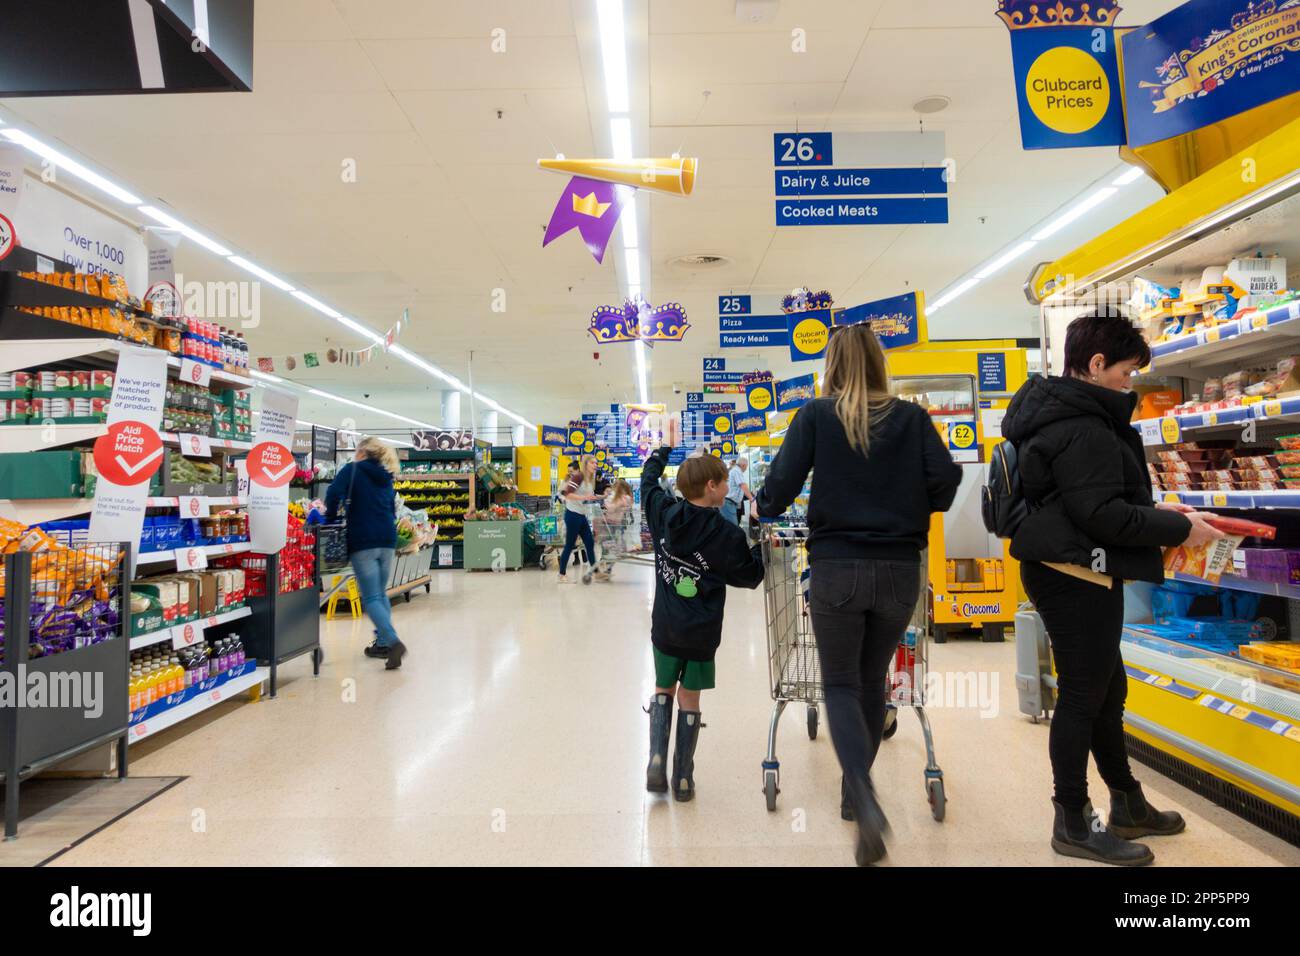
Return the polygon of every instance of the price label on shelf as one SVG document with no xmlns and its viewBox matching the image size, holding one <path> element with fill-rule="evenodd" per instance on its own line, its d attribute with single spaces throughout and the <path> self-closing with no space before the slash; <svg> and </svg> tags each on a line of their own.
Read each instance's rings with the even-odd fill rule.
<svg viewBox="0 0 1300 956">
<path fill-rule="evenodd" d="M 211 458 L 211 439 L 207 436 L 191 434 L 178 434 L 181 454 L 185 456 Z"/>
<path fill-rule="evenodd" d="M 204 623 L 199 621 L 173 626 L 172 631 L 172 647 L 178 649 L 192 646 L 204 642 Z"/>
<path fill-rule="evenodd" d="M 1159 419 L 1145 419 L 1140 421 L 1140 431 L 1144 445 L 1158 445 L 1162 443 L 1160 425 Z"/>
<path fill-rule="evenodd" d="M 1263 406 L 1263 417 L 1274 417 L 1282 415 L 1282 404 L 1281 400 L 1274 399 L 1265 402 Z"/>
<path fill-rule="evenodd" d="M 179 514 L 182 519 L 188 519 L 204 517 L 208 517 L 209 499 L 201 496 L 180 496 L 179 500 Z"/>
<path fill-rule="evenodd" d="M 187 571 L 202 570 L 207 568 L 207 555 L 203 547 L 183 547 L 175 550 L 176 567 L 178 571 Z"/>
<path fill-rule="evenodd" d="M 1198 334 L 1199 344 L 1203 345 L 1218 342 L 1220 339 L 1220 332 L 1219 327 L 1215 326 L 1203 330 Z"/>
<path fill-rule="evenodd" d="M 181 362 L 180 381 L 204 387 L 210 386 L 212 367 L 185 357 Z"/>
<path fill-rule="evenodd" d="M 1227 503 L 1227 495 L 1221 492 L 1212 494 L 1212 506 L 1217 507 L 1226 507 Z"/>
<path fill-rule="evenodd" d="M 1160 420 L 1160 434 L 1163 441 L 1168 444 L 1173 444 L 1179 441 L 1181 434 L 1181 427 L 1178 418 L 1172 416 L 1168 416 Z"/>
<path fill-rule="evenodd" d="M 1164 499 L 1166 503 L 1173 503 L 1175 504 L 1180 503 L 1180 495 L 1176 492 L 1167 492 Z"/>
<path fill-rule="evenodd" d="M 1268 328 L 1268 317 L 1266 313 L 1257 313 L 1251 317 L 1250 327 L 1254 330 L 1262 330 Z"/>
</svg>

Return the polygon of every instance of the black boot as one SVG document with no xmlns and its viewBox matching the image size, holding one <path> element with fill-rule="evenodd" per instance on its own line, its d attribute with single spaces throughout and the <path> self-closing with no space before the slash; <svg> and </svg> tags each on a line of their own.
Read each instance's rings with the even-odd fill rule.
<svg viewBox="0 0 1300 956">
<path fill-rule="evenodd" d="M 1154 810 L 1147 801 L 1139 784 L 1134 790 L 1128 792 L 1110 789 L 1111 807 L 1108 826 L 1116 835 L 1128 840 L 1144 836 L 1177 834 L 1185 829 L 1185 821 L 1178 812 Z"/>
<path fill-rule="evenodd" d="M 840 814 L 842 820 L 850 822 L 854 820 L 854 812 L 852 804 L 849 800 L 845 778 L 842 774 L 841 779 L 841 791 Z"/>
<path fill-rule="evenodd" d="M 1063 855 L 1123 866 L 1141 866 L 1153 862 L 1154 857 L 1149 848 L 1142 844 L 1129 842 L 1106 828 L 1089 801 L 1082 810 L 1070 810 L 1054 800 L 1055 817 L 1051 845 L 1056 852 Z"/>
<path fill-rule="evenodd" d="M 668 750 L 672 719 L 673 699 L 671 695 L 659 693 L 653 696 L 646 711 L 650 718 L 650 757 L 646 773 L 646 791 L 662 793 L 668 790 L 667 770 Z"/>
<path fill-rule="evenodd" d="M 875 796 L 869 780 L 860 780 L 844 777 L 843 784 L 852 816 L 858 825 L 858 839 L 855 851 L 855 859 L 858 866 L 867 866 L 879 861 L 887 854 L 883 838 L 888 829 L 888 823 Z"/>
<path fill-rule="evenodd" d="M 674 798 L 681 803 L 689 801 L 694 797 L 693 762 L 700 726 L 700 712 L 681 709 L 678 714 L 677 722 L 672 785 Z"/>
</svg>

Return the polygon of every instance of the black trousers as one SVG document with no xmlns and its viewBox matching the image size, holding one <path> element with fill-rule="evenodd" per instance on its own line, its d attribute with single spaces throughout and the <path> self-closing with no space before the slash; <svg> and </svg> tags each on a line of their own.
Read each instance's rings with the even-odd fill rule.
<svg viewBox="0 0 1300 956">
<path fill-rule="evenodd" d="M 1081 809 L 1088 800 L 1087 762 L 1090 751 L 1107 786 L 1128 792 L 1139 786 L 1131 773 L 1124 737 L 1123 715 L 1128 683 L 1120 652 L 1124 607 L 1123 586 L 1118 580 L 1109 590 L 1036 563 L 1025 562 L 1021 567 L 1022 581 L 1048 631 L 1057 675 L 1057 706 L 1050 725 L 1049 746 L 1056 800 L 1068 809 Z"/>
<path fill-rule="evenodd" d="M 890 661 L 911 620 L 920 589 L 920 561 L 890 561 L 875 559 L 821 559 L 812 564 L 810 587 L 811 622 L 818 651 L 828 722 L 834 748 L 843 771 L 847 778 L 866 780 L 882 740 L 887 698 L 886 678 Z"/>
</svg>

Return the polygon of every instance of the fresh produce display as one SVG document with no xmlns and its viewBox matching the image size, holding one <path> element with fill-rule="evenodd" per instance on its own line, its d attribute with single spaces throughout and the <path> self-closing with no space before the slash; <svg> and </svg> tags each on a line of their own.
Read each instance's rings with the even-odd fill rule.
<svg viewBox="0 0 1300 956">
<path fill-rule="evenodd" d="M 515 506 L 498 504 L 482 510 L 473 510 L 465 512 L 463 517 L 465 521 L 510 521 L 523 520 L 526 516 L 523 510 Z"/>
<path fill-rule="evenodd" d="M 213 484 L 223 482 L 226 477 L 221 464 L 217 462 L 192 459 L 179 454 L 168 455 L 168 474 L 171 481 L 180 484 Z"/>
</svg>

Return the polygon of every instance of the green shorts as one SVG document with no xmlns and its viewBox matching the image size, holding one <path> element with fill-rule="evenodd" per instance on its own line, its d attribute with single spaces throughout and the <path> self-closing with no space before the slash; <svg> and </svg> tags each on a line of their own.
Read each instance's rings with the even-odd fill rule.
<svg viewBox="0 0 1300 956">
<path fill-rule="evenodd" d="M 665 654 L 657 648 L 653 648 L 656 687 L 671 688 L 680 682 L 684 689 L 692 691 L 701 691 L 715 688 L 715 662 L 691 661 Z"/>
</svg>

